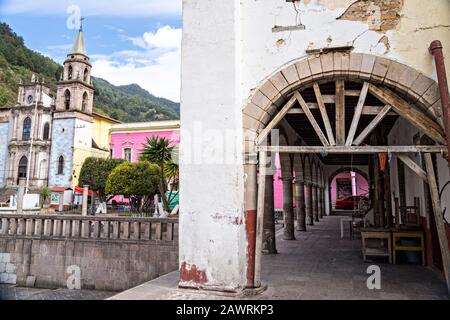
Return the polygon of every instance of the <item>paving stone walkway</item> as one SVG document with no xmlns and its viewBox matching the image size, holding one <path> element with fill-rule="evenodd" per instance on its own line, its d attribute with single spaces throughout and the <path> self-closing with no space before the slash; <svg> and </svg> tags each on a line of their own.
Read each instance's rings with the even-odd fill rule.
<svg viewBox="0 0 450 320">
<path fill-rule="evenodd" d="M 44 289 L 20 287 L 12 285 L 8 285 L 0 284 L 0 300 L 103 300 L 118 293 L 116 292 L 85 290 L 54 289 Z"/>
<path fill-rule="evenodd" d="M 277 228 L 277 255 L 263 255 L 262 260 L 262 280 L 268 284 L 268 289 L 258 296 L 244 297 L 248 299 L 329 299 L 333 300 L 350 299 L 354 300 L 381 299 L 449 299 L 445 283 L 437 273 L 419 265 L 390 265 L 382 260 L 366 263 L 362 261 L 360 239 L 340 239 L 340 217 L 331 216 L 325 218 L 315 226 L 309 228 L 308 232 L 296 232 L 296 241 L 286 241 L 282 239 L 282 230 Z M 178 272 L 173 272 L 164 276 L 123 292 L 109 299 L 232 299 L 232 297 L 191 290 L 177 289 Z M 381 270 L 381 290 L 368 290 L 366 283 L 368 277 L 367 268 L 373 264 L 378 265 Z"/>
</svg>

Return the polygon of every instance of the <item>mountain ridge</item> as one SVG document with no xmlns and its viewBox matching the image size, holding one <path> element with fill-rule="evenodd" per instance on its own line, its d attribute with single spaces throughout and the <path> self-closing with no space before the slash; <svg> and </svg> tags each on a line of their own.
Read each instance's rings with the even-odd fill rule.
<svg viewBox="0 0 450 320">
<path fill-rule="evenodd" d="M 31 50 L 25 46 L 23 38 L 16 34 L 8 24 L 0 21 L 0 108 L 10 108 L 16 103 L 19 81 L 29 81 L 33 73 L 50 87 L 52 96 L 55 96 L 57 83 L 63 71 L 63 67 L 58 63 L 36 51 Z M 135 83 L 120 86 L 116 86 L 101 78 L 93 78 L 94 90 L 94 111 L 123 122 L 132 122 L 179 119 L 180 114 L 179 103 L 160 97 L 155 96 Z"/>
</svg>

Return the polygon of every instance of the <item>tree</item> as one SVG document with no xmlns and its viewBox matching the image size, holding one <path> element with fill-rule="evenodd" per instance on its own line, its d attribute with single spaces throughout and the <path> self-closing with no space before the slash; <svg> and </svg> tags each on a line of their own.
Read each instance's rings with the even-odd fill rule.
<svg viewBox="0 0 450 320">
<path fill-rule="evenodd" d="M 136 163 L 124 162 L 112 170 L 108 177 L 106 184 L 106 193 L 110 194 L 121 195 L 129 198 L 132 211 L 142 212 L 143 210 L 147 209 L 152 198 L 158 189 L 159 179 L 160 174 L 158 166 L 147 161 L 141 161 Z"/>
<path fill-rule="evenodd" d="M 44 186 L 41 191 L 40 193 L 41 201 L 41 208 L 43 208 L 46 202 L 50 195 L 49 188 L 46 186 Z"/>
<path fill-rule="evenodd" d="M 156 137 L 147 138 L 147 141 L 141 153 L 140 159 L 144 161 L 149 161 L 158 165 L 160 170 L 159 190 L 163 204 L 164 209 L 169 212 L 169 204 L 165 192 L 167 189 L 167 181 L 165 175 L 166 170 L 165 169 L 166 164 L 172 161 L 172 154 L 174 150 L 174 146 L 171 146 L 169 140 L 163 137 L 154 136 Z"/>
<path fill-rule="evenodd" d="M 78 185 L 81 187 L 88 184 L 91 189 L 97 192 L 99 198 L 102 203 L 107 202 L 107 197 L 108 193 L 105 192 L 107 178 L 114 168 L 125 161 L 122 159 L 110 159 L 91 157 L 87 157 L 84 162 L 80 172 L 79 181 Z"/>
</svg>

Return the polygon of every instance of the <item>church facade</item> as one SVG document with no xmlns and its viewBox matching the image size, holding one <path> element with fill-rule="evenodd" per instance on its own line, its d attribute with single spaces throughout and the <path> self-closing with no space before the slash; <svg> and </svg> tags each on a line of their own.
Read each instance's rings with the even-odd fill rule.
<svg viewBox="0 0 450 320">
<path fill-rule="evenodd" d="M 0 136 L 3 141 L 0 145 L 0 188 L 16 186 L 20 178 L 25 178 L 27 187 L 31 189 L 39 189 L 44 186 L 74 188 L 78 181 L 77 177 L 85 158 L 90 156 L 103 157 L 109 156 L 109 138 L 104 139 L 99 137 L 104 136 L 108 137 L 110 125 L 120 122 L 93 112 L 93 103 L 94 89 L 91 78 L 91 65 L 87 56 L 82 29 L 77 34 L 75 42 L 64 63 L 64 72 L 57 86 L 56 97 L 52 98 L 50 94 L 50 88 L 42 81 L 33 76 L 30 82 L 19 84 L 18 96 L 16 105 L 10 109 L 0 111 Z"/>
</svg>

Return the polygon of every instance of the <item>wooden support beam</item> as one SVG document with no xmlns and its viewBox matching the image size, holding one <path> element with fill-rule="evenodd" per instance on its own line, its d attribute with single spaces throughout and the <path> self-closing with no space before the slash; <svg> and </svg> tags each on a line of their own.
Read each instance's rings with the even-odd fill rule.
<svg viewBox="0 0 450 320">
<path fill-rule="evenodd" d="M 361 91 L 361 95 L 359 96 L 359 100 L 355 109 L 355 110 L 354 114 L 345 145 L 348 146 L 352 145 L 353 141 L 356 131 L 364 105 L 367 96 L 369 85 L 369 83 L 365 82 Z"/>
<path fill-rule="evenodd" d="M 336 108 L 336 141 L 337 145 L 345 145 L 345 95 L 344 80 L 336 80 L 335 108 Z"/>
<path fill-rule="evenodd" d="M 324 153 L 329 154 L 364 154 L 387 153 L 422 153 L 426 152 L 431 153 L 439 153 L 446 152 L 447 148 L 445 145 L 431 145 L 426 146 L 257 146 L 255 150 L 259 151 L 289 153 L 299 153 L 303 154 L 310 153 L 320 154 Z"/>
<path fill-rule="evenodd" d="M 376 115 L 380 113 L 380 111 L 385 107 L 383 106 L 364 106 L 361 115 Z M 304 112 L 302 108 L 291 108 L 288 112 L 288 114 L 304 114 Z M 310 110 L 313 109 L 319 109 L 319 107 L 317 103 L 307 103 L 308 106 Z M 386 115 L 391 116 L 398 116 L 398 114 L 393 111 L 391 111 Z"/>
<path fill-rule="evenodd" d="M 398 154 L 397 157 L 409 168 L 415 173 L 422 179 L 427 183 L 428 183 L 428 180 L 426 172 L 417 164 L 410 158 L 406 155 Z"/>
<path fill-rule="evenodd" d="M 371 84 L 370 84 L 369 88 L 369 92 L 372 94 L 382 102 L 392 106 L 392 107 L 400 116 L 404 118 L 409 122 L 415 127 L 440 144 L 446 144 L 446 139 L 443 137 L 445 136 L 443 131 L 439 124 L 429 118 L 426 115 L 410 106 L 407 102 L 388 89 L 386 88 L 379 88 Z"/>
<path fill-rule="evenodd" d="M 331 145 L 336 145 L 336 144 L 331 126 L 328 116 L 323 98 L 320 89 L 319 85 L 316 83 L 314 83 L 313 88 L 314 86 L 314 90 L 319 108 L 321 113 L 323 122 L 325 126 L 329 143 Z"/>
<path fill-rule="evenodd" d="M 382 110 L 371 122 L 360 134 L 354 141 L 353 144 L 356 145 L 360 145 L 364 140 L 373 130 L 384 118 L 391 109 L 391 105 L 386 105 Z"/>
<path fill-rule="evenodd" d="M 290 99 L 279 112 L 271 121 L 259 135 L 256 141 L 257 145 L 261 144 L 266 138 L 271 131 L 284 117 L 297 100 L 297 98 L 294 94 Z"/>
<path fill-rule="evenodd" d="M 257 205 L 256 234 L 255 253 L 255 261 L 254 284 L 255 287 L 259 287 L 261 284 L 261 260 L 262 248 L 263 230 L 265 202 L 265 187 L 267 171 L 267 152 L 261 151 L 259 154 L 259 169 L 258 182 Z"/>
<path fill-rule="evenodd" d="M 450 253 L 448 241 L 446 234 L 445 223 L 443 217 L 443 213 L 441 209 L 440 201 L 439 196 L 439 190 L 437 185 L 435 173 L 432 159 L 431 154 L 425 152 L 424 156 L 427 174 L 429 188 L 431 197 L 435 223 L 436 225 L 442 258 L 445 279 L 448 286 L 447 287 L 450 294 Z"/>
<path fill-rule="evenodd" d="M 319 138 L 324 146 L 328 146 L 330 145 L 324 134 L 321 129 L 305 102 L 303 98 L 299 92 L 296 92 L 294 95 L 297 99 L 304 112 L 314 129 Z"/>
</svg>

